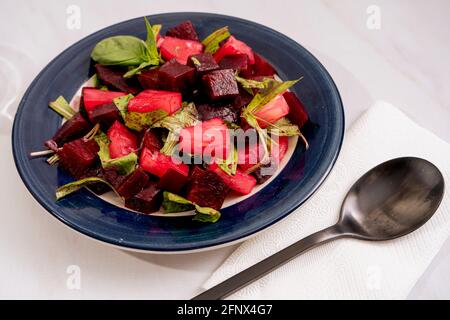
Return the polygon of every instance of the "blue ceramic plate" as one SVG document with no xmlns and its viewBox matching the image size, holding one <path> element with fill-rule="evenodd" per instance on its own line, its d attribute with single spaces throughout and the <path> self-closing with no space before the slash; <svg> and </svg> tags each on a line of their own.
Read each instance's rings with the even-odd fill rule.
<svg viewBox="0 0 450 320">
<path fill-rule="evenodd" d="M 265 26 L 233 17 L 204 13 L 172 13 L 149 16 L 150 21 L 154 24 L 162 24 L 164 29 L 171 27 L 186 19 L 193 21 L 201 38 L 220 27 L 229 26 L 234 35 L 248 44 L 275 66 L 281 79 L 296 79 L 303 74 L 304 80 L 294 89 L 306 106 L 311 122 L 303 131 L 310 143 L 310 149 L 305 153 L 302 144 L 298 143 L 288 163 L 277 177 L 261 191 L 242 201 L 222 210 L 222 217 L 216 224 L 204 224 L 192 221 L 191 217 L 173 218 L 156 217 L 141 215 L 113 205 L 84 190 L 60 201 L 55 202 L 55 188 L 71 180 L 65 173 L 46 164 L 44 158 L 30 159 L 29 152 L 43 149 L 43 141 L 51 137 L 60 125 L 62 119 L 47 107 L 49 101 L 60 95 L 70 98 L 89 77 L 90 52 L 98 41 L 113 35 L 128 34 L 143 38 L 147 35 L 142 17 L 120 23 L 96 32 L 73 45 L 49 63 L 30 85 L 20 104 L 15 119 L 12 138 L 14 156 L 18 170 L 25 184 L 37 201 L 53 215 L 71 228 L 96 239 L 125 248 L 161 252 L 192 251 L 236 242 L 256 233 L 285 217 L 309 198 L 326 178 L 335 163 L 343 140 L 344 124 L 344 114 L 341 100 L 337 89 L 329 74 L 316 58 L 295 41 Z"/>
</svg>

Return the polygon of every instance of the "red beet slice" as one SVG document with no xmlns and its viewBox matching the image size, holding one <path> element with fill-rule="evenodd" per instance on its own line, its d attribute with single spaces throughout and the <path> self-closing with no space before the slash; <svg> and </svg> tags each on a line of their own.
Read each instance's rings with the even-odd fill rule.
<svg viewBox="0 0 450 320">
<path fill-rule="evenodd" d="M 148 172 L 152 174 L 161 178 L 170 169 L 174 170 L 185 176 L 188 176 L 189 168 L 186 164 L 177 162 L 171 157 L 163 154 L 157 151 L 153 151 L 153 152 L 146 148 L 144 148 L 141 155 L 140 160 L 140 164 L 143 169 Z"/>
<path fill-rule="evenodd" d="M 58 147 L 63 145 L 64 143 L 74 139 L 82 137 L 90 131 L 92 127 L 90 123 L 79 113 L 76 113 L 72 118 L 68 120 L 58 129 L 53 137 L 48 146 L 54 146 L 51 143 L 52 140 Z"/>
<path fill-rule="evenodd" d="M 236 81 L 233 70 L 229 69 L 224 70 L 219 70 L 211 72 L 207 74 L 202 77 L 202 81 L 211 100 L 216 101 L 221 99 L 225 99 L 235 97 L 239 94 L 239 89 Z"/>
<path fill-rule="evenodd" d="M 283 95 L 280 94 L 276 97 L 270 102 L 257 111 L 255 115 L 259 118 L 258 122 L 261 128 L 265 128 L 279 120 L 285 116 L 289 114 L 290 109 Z"/>
<path fill-rule="evenodd" d="M 203 49 L 203 46 L 200 42 L 196 41 L 180 39 L 166 36 L 162 42 L 160 47 L 160 51 L 163 58 L 168 61 L 174 58 L 181 64 L 187 64 L 188 57 L 197 54 L 202 53 Z"/>
<path fill-rule="evenodd" d="M 231 104 L 235 109 L 240 110 L 244 107 L 248 105 L 253 98 L 249 93 L 244 90 L 239 90 L 239 95 L 234 98 Z"/>
<path fill-rule="evenodd" d="M 128 107 L 128 111 L 133 112 L 137 112 L 142 113 L 151 112 L 157 110 L 162 110 L 166 112 L 170 115 L 180 109 L 182 105 L 182 95 L 177 92 L 173 92 L 157 90 L 144 90 L 138 95 L 129 101 Z"/>
<path fill-rule="evenodd" d="M 200 41 L 194 26 L 191 21 L 187 20 L 182 22 L 178 25 L 174 27 L 169 29 L 166 33 L 166 36 L 187 40 Z"/>
<path fill-rule="evenodd" d="M 145 132 L 143 139 L 142 145 L 143 147 L 148 149 L 151 151 L 159 151 L 163 146 L 163 144 L 159 136 L 154 130 L 150 129 Z"/>
<path fill-rule="evenodd" d="M 130 93 L 134 95 L 138 93 L 139 89 L 135 87 L 130 86 L 127 81 L 123 76 L 125 72 L 108 67 L 96 63 L 95 67 L 97 76 L 103 83 L 116 89 L 120 91 Z"/>
<path fill-rule="evenodd" d="M 290 110 L 288 117 L 292 122 L 293 123 L 300 127 L 299 128 L 303 127 L 308 120 L 308 115 L 304 106 L 297 96 L 294 92 L 285 92 L 283 95 L 285 99 L 289 106 Z"/>
<path fill-rule="evenodd" d="M 117 188 L 117 192 L 125 199 L 128 199 L 139 193 L 147 184 L 149 180 L 148 176 L 141 168 L 137 168 L 137 169 L 133 171 L 121 185 Z"/>
<path fill-rule="evenodd" d="M 192 87 L 195 80 L 195 68 L 179 63 L 175 58 L 173 60 L 166 62 L 163 66 L 159 68 L 158 72 L 158 76 L 160 81 L 160 86 L 165 89 L 170 91 L 181 92 L 185 92 Z"/>
<path fill-rule="evenodd" d="M 197 72 L 197 74 L 201 76 L 208 72 L 213 71 L 219 69 L 219 66 L 211 53 L 203 53 L 201 54 L 197 54 L 189 57 L 188 61 L 188 65 L 191 67 L 195 68 Z"/>
<path fill-rule="evenodd" d="M 73 177 L 78 178 L 82 177 L 85 172 L 94 164 L 97 159 L 99 148 L 98 144 L 93 140 L 87 140 L 82 138 L 64 144 L 61 150 L 59 150 L 58 154 L 60 158 L 60 163 L 61 167 L 67 170 Z"/>
<path fill-rule="evenodd" d="M 255 53 L 255 63 L 253 66 L 253 76 L 257 76 L 270 77 L 276 74 L 276 72 L 274 68 L 269 62 L 259 55 Z"/>
<path fill-rule="evenodd" d="M 150 182 L 144 189 L 137 194 L 125 200 L 125 206 L 130 209 L 143 213 L 147 214 L 152 213 L 158 211 L 162 203 L 163 199 L 163 194 L 161 190 L 156 186 L 154 182 Z"/>
<path fill-rule="evenodd" d="M 95 124 L 97 123 L 101 124 L 103 128 L 109 128 L 115 121 L 119 121 L 121 118 L 120 113 L 118 109 L 114 103 L 109 103 L 96 106 L 94 109 L 88 112 L 90 120 Z"/>
<path fill-rule="evenodd" d="M 176 170 L 170 169 L 168 169 L 165 173 L 160 179 L 158 183 L 158 188 L 177 194 L 179 194 L 182 189 L 186 183 L 188 179 L 186 175 L 183 174 Z"/>
<path fill-rule="evenodd" d="M 109 128 L 107 135 L 110 141 L 109 148 L 110 156 L 112 159 L 117 158 L 128 155 L 128 154 L 137 150 L 138 149 L 137 138 L 134 133 L 133 133 L 122 124 L 118 120 Z"/>
<path fill-rule="evenodd" d="M 82 92 L 83 99 L 85 111 L 89 113 L 89 111 L 93 110 L 96 106 L 109 103 L 112 103 L 115 98 L 126 95 L 125 93 L 121 92 L 107 91 L 94 88 L 83 87 Z"/>
<path fill-rule="evenodd" d="M 211 164 L 208 168 L 208 170 L 215 172 L 224 182 L 229 188 L 241 194 L 245 195 L 251 193 L 257 182 L 255 178 L 250 175 L 245 173 L 238 168 L 235 175 L 229 175 L 222 170 L 217 164 Z"/>
<path fill-rule="evenodd" d="M 241 41 L 236 39 L 234 36 L 230 36 L 228 39 L 220 48 L 214 55 L 217 62 L 219 62 L 226 56 L 240 54 L 245 54 L 248 56 L 249 62 L 251 65 L 255 63 L 255 59 L 253 51 L 248 45 Z"/>
<path fill-rule="evenodd" d="M 247 54 L 232 54 L 234 55 L 230 55 L 226 56 L 219 62 L 221 69 L 232 69 L 235 71 L 246 70 L 248 67 L 248 58 Z"/>
<path fill-rule="evenodd" d="M 156 89 L 154 90 L 162 89 L 161 84 L 161 82 L 159 78 L 159 68 L 152 68 L 154 69 L 150 69 L 142 71 L 137 77 L 139 82 L 144 89 Z"/>
<path fill-rule="evenodd" d="M 229 105 L 219 105 L 207 104 L 203 104 L 196 107 L 199 115 L 200 120 L 205 121 L 215 118 L 220 118 L 228 122 L 232 123 L 236 123 L 239 118 L 239 111 L 231 106 Z"/>
<path fill-rule="evenodd" d="M 229 192 L 229 189 L 224 182 L 218 175 L 211 171 L 204 171 L 195 175 L 195 176 L 191 181 L 188 190 L 186 198 L 191 201 L 200 206 L 212 208 L 218 210 L 222 207 L 225 198 Z"/>
</svg>

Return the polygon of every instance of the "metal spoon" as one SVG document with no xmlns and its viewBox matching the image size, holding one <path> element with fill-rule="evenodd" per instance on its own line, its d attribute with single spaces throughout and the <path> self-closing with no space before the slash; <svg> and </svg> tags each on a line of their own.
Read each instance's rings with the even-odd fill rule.
<svg viewBox="0 0 450 320">
<path fill-rule="evenodd" d="M 237 291 L 252 282 L 260 278 L 299 255 L 321 244 L 340 238 L 353 238 L 374 241 L 384 241 L 400 237 L 415 231 L 429 220 L 438 208 L 444 195 L 444 178 L 436 166 L 426 160 L 412 157 L 406 157 L 391 160 L 379 165 L 368 172 L 353 185 L 346 197 L 341 208 L 340 219 L 335 225 L 313 234 L 280 251 L 197 296 L 193 300 L 221 299 Z"/>
</svg>

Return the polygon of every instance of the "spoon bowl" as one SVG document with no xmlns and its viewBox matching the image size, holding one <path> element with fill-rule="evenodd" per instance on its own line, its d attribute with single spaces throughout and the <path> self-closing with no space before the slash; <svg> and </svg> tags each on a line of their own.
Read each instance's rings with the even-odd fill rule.
<svg viewBox="0 0 450 320">
<path fill-rule="evenodd" d="M 317 246 L 336 239 L 348 237 L 373 241 L 382 241 L 394 239 L 415 231 L 429 220 L 437 210 L 443 198 L 445 185 L 443 176 L 437 167 L 428 161 L 423 159 L 411 157 L 392 159 L 372 169 L 360 178 L 350 189 L 342 204 L 339 221 L 334 225 L 310 235 L 237 274 L 194 298 L 198 300 L 223 298 L 267 274 L 279 266 L 291 260 L 297 256 Z"/>
<path fill-rule="evenodd" d="M 391 160 L 377 166 L 365 174 L 352 186 L 343 203 L 341 210 L 341 217 L 338 223 L 342 231 L 349 236 L 365 240 L 380 241 L 388 240 L 400 237 L 410 233 L 422 226 L 431 218 L 439 206 L 444 194 L 444 179 L 438 168 L 427 160 L 411 157 L 404 157 Z"/>
</svg>

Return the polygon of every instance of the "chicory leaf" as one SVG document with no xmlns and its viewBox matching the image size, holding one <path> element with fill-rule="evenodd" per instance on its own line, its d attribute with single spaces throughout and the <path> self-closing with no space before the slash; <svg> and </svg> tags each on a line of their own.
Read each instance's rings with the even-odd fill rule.
<svg viewBox="0 0 450 320">
<path fill-rule="evenodd" d="M 49 103 L 49 107 L 66 119 L 68 120 L 74 116 L 76 112 L 75 112 L 67 101 L 63 96 L 59 96 L 56 100 Z"/>
<path fill-rule="evenodd" d="M 196 214 L 193 220 L 204 222 L 209 222 L 213 223 L 219 220 L 221 215 L 219 211 L 212 208 L 203 207 L 199 206 L 184 198 L 175 194 L 165 191 L 163 194 L 164 199 L 162 205 L 162 207 L 166 213 L 182 212 L 194 210 L 195 208 Z"/>
<path fill-rule="evenodd" d="M 229 38 L 231 35 L 227 26 L 226 26 L 215 31 L 203 40 L 202 43 L 205 47 L 205 48 L 204 52 L 213 54 L 217 52 L 220 46 L 220 43 L 225 40 Z"/>
<path fill-rule="evenodd" d="M 123 120 L 125 120 L 126 115 L 127 111 L 128 104 L 130 100 L 134 97 L 132 94 L 128 94 L 128 95 L 115 98 L 113 101 L 117 108 L 118 108 Z"/>
<path fill-rule="evenodd" d="M 152 126 L 156 122 L 164 118 L 169 114 L 163 110 L 155 110 L 153 111 L 144 113 L 136 112 L 127 112 L 125 116 L 125 125 L 129 128 L 138 131 L 142 131 L 146 127 Z"/>
<path fill-rule="evenodd" d="M 56 199 L 59 200 L 79 190 L 84 187 L 86 187 L 92 184 L 101 183 L 103 183 L 107 185 L 120 197 L 120 196 L 117 192 L 112 185 L 105 180 L 101 178 L 97 177 L 90 177 L 69 183 L 60 187 L 56 190 Z"/>
</svg>

